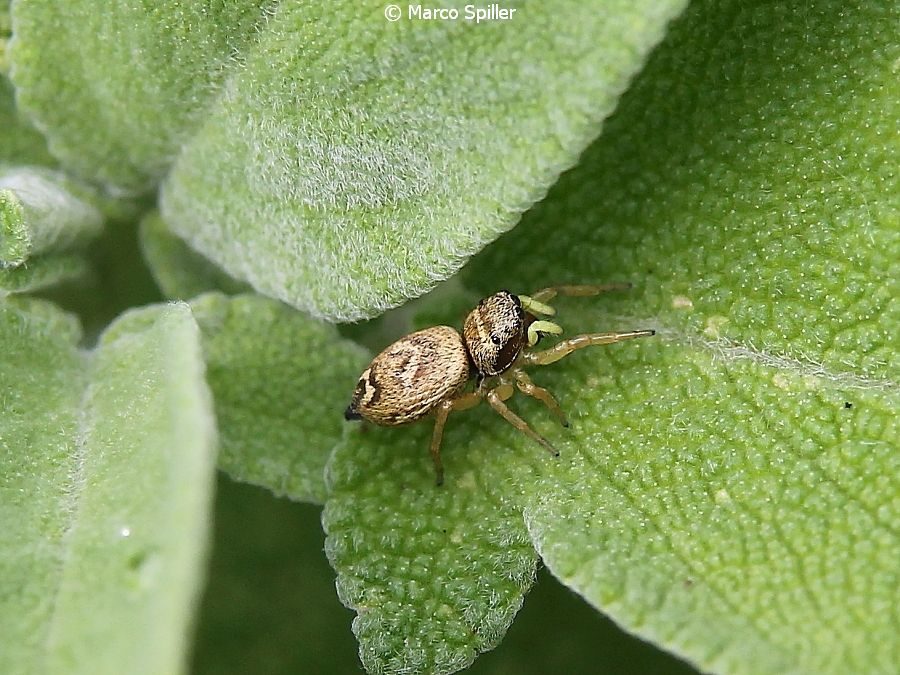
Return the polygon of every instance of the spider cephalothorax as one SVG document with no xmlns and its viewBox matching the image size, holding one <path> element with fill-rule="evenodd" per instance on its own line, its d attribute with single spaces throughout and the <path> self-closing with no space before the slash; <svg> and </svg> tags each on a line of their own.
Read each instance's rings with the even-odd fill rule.
<svg viewBox="0 0 900 675">
<path fill-rule="evenodd" d="M 383 426 L 397 426 L 417 420 L 434 411 L 437 417 L 430 447 L 439 485 L 443 480 L 440 447 L 445 421 L 451 411 L 468 409 L 485 398 L 493 409 L 518 429 L 539 443 L 554 455 L 559 454 L 547 441 L 505 405 L 516 389 L 541 401 L 568 427 L 567 418 L 550 392 L 534 384 L 523 369 L 527 365 L 544 365 L 555 362 L 573 351 L 592 345 L 607 344 L 654 334 L 653 329 L 614 333 L 588 333 L 565 340 L 544 351 L 530 351 L 544 335 L 560 335 L 563 329 L 555 323 L 540 319 L 538 315 L 551 316 L 556 312 L 545 302 L 558 295 L 587 296 L 610 290 L 628 288 L 628 284 L 602 286 L 560 286 L 543 289 L 529 296 L 500 291 L 483 299 L 466 317 L 462 334 L 449 326 L 438 326 L 418 331 L 400 339 L 381 352 L 359 378 L 352 400 L 344 414 L 347 419 L 364 419 Z M 464 392 L 466 383 L 474 376 L 478 380 L 474 391 Z"/>
<path fill-rule="evenodd" d="M 469 313 L 464 322 L 463 336 L 467 350 L 478 373 L 484 376 L 497 375 L 510 367 L 519 354 L 524 345 L 525 335 L 526 313 L 518 296 L 512 294 L 507 291 L 500 291 L 480 301 L 476 308 Z"/>
</svg>

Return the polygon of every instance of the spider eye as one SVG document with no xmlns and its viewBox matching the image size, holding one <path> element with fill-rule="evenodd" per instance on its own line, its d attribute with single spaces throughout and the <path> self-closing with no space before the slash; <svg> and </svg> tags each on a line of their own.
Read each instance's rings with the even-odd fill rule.
<svg viewBox="0 0 900 675">
<path fill-rule="evenodd" d="M 500 345 L 501 343 L 501 338 L 495 335 L 491 335 L 491 339 L 492 343 L 496 345 Z"/>
</svg>

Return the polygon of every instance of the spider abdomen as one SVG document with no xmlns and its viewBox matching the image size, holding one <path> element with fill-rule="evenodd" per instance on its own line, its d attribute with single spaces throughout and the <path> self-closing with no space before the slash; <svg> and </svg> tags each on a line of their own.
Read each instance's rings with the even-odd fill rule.
<svg viewBox="0 0 900 675">
<path fill-rule="evenodd" d="M 399 426 L 424 417 L 437 405 L 454 394 L 465 385 L 470 376 L 469 359 L 461 335 L 456 329 L 446 326 L 435 326 L 407 335 L 390 345 L 377 355 L 359 378 L 351 403 L 344 414 L 347 419 L 363 418 L 373 423 L 384 426 Z"/>
</svg>

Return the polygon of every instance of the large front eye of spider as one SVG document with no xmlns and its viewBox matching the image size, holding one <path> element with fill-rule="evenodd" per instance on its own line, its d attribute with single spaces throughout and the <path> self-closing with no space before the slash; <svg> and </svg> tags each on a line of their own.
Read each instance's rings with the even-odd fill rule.
<svg viewBox="0 0 900 675">
<path fill-rule="evenodd" d="M 467 350 L 478 372 L 484 376 L 498 375 L 511 366 L 520 353 L 525 344 L 525 314 L 520 299 L 507 291 L 501 291 L 481 300 L 475 309 L 471 311 L 465 320 L 463 334 Z"/>
</svg>

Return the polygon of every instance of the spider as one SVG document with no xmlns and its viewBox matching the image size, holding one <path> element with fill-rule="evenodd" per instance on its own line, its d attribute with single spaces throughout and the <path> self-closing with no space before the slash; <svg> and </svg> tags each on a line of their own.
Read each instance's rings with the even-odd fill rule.
<svg viewBox="0 0 900 675">
<path fill-rule="evenodd" d="M 603 345 L 656 334 L 654 330 L 581 334 L 540 351 L 532 351 L 544 335 L 560 335 L 563 331 L 560 325 L 538 317 L 555 315 L 555 310 L 546 303 L 557 296 L 592 296 L 603 292 L 629 289 L 631 284 L 567 285 L 548 287 L 528 295 L 516 295 L 504 290 L 482 299 L 466 318 L 462 334 L 454 328 L 442 325 L 420 330 L 399 339 L 376 356 L 360 377 L 344 418 L 349 420 L 362 419 L 383 426 L 401 426 L 434 413 L 435 424 L 430 445 L 438 486 L 444 482 L 440 450 L 445 423 L 451 412 L 469 409 L 484 400 L 504 419 L 556 456 L 560 453 L 505 404 L 516 388 L 544 404 L 565 427 L 570 426 L 565 414 L 549 390 L 533 383 L 523 368 L 533 365 L 549 365 L 580 349 L 594 345 Z M 476 382 L 474 391 L 463 391 L 474 375 Z"/>
</svg>

